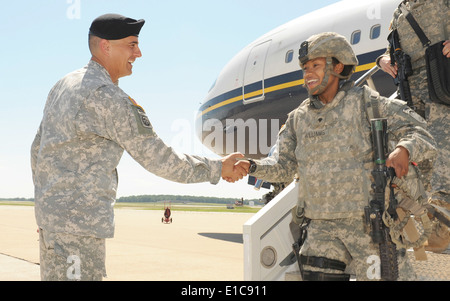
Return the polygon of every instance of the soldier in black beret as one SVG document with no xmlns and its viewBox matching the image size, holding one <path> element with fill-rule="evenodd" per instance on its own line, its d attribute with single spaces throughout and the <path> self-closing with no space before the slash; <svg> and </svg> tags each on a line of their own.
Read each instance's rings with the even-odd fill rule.
<svg viewBox="0 0 450 301">
<path fill-rule="evenodd" d="M 156 175 L 175 182 L 188 183 L 208 182 L 215 184 L 222 178 L 232 182 L 243 178 L 247 172 L 235 169 L 236 158 L 243 158 L 242 154 L 233 154 L 222 159 L 214 159 L 178 153 L 159 138 L 144 110 L 137 102 L 118 86 L 118 78 L 132 74 L 132 65 L 137 58 L 142 56 L 139 46 L 138 36 L 145 20 L 137 20 L 114 14 L 106 14 L 95 19 L 90 27 L 89 46 L 92 56 L 87 66 L 66 75 L 51 89 L 44 111 L 43 119 L 33 142 L 31 152 L 31 162 L 35 187 L 35 207 L 36 219 L 39 229 L 41 280 L 102 280 L 106 275 L 105 261 L 106 253 L 105 239 L 114 237 L 114 207 L 118 182 L 117 166 L 125 150 L 144 168 Z"/>
<path fill-rule="evenodd" d="M 90 28 L 89 34 L 103 39 L 110 40 L 117 40 L 132 36 L 138 37 L 141 29 L 145 22 L 143 19 L 137 20 L 130 18 L 117 14 L 107 14 L 100 16 L 93 21 Z"/>
<path fill-rule="evenodd" d="M 116 83 L 120 77 L 131 75 L 132 71 L 132 65 L 137 58 L 142 56 L 139 46 L 138 37 L 141 29 L 145 22 L 143 19 L 137 20 L 117 14 L 105 14 L 95 19 L 92 23 L 89 32 L 89 47 L 92 54 L 92 60 L 103 66 L 109 73 L 113 82 Z"/>
</svg>

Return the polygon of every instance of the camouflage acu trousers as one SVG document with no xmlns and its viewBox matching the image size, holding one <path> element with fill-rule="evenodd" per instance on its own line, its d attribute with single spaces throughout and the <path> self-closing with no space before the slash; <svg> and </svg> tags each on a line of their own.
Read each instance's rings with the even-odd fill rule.
<svg viewBox="0 0 450 301">
<path fill-rule="evenodd" d="M 450 106 L 442 104 L 432 103 L 427 106 L 426 115 L 427 115 L 428 129 L 431 135 L 435 138 L 437 149 L 437 156 L 433 168 L 433 173 L 431 181 L 432 187 L 432 199 L 444 201 L 450 205 L 450 124 Z"/>
<path fill-rule="evenodd" d="M 72 235 L 67 233 L 52 233 L 41 229 L 39 230 L 40 252 L 40 272 L 42 281 L 100 281 L 106 276 L 105 263 L 105 239 L 83 236 Z"/>
<path fill-rule="evenodd" d="M 359 218 L 352 218 L 329 220 L 312 220 L 307 230 L 307 238 L 300 252 L 301 255 L 308 256 L 323 257 L 340 261 L 345 263 L 347 267 L 346 273 L 348 273 L 356 275 L 356 280 L 366 281 L 373 280 L 371 281 L 380 280 L 380 268 L 379 249 L 378 245 L 373 244 L 370 236 L 365 233 L 363 217 Z M 398 255 L 399 269 L 399 280 L 416 280 L 416 276 L 413 269 L 406 256 Z M 328 273 L 344 273 L 340 271 L 304 265 L 303 267 L 305 271 L 312 271 Z"/>
<path fill-rule="evenodd" d="M 433 165 L 432 171 L 432 175 L 427 174 L 431 172 L 426 168 L 422 169 L 422 174 L 426 176 L 426 180 L 431 182 L 430 195 L 433 200 L 440 200 L 450 204 L 450 141 L 449 137 L 450 133 L 450 106 L 444 104 L 434 103 L 430 101 L 428 89 L 426 70 L 422 69 L 416 76 L 411 76 L 408 80 L 410 84 L 411 92 L 413 103 L 417 108 L 417 112 L 423 116 L 427 122 L 427 129 L 436 141 L 437 155 Z"/>
</svg>

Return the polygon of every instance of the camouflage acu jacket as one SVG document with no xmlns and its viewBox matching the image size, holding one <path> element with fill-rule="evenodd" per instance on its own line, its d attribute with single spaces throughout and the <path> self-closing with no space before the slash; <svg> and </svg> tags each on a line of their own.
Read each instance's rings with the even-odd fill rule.
<svg viewBox="0 0 450 301">
<path fill-rule="evenodd" d="M 411 13 L 432 44 L 445 40 L 450 39 L 450 0 L 415 0 L 413 1 L 408 1 L 405 6 L 407 10 Z M 425 57 L 425 52 L 426 48 L 422 46 L 422 43 L 412 27 L 406 19 L 406 18 L 399 8 L 394 11 L 394 15 L 391 24 L 391 30 L 397 29 L 399 34 L 402 50 L 411 57 L 411 63 L 416 75 L 418 70 L 426 66 Z M 389 54 L 389 45 L 388 47 L 386 54 Z"/>
<path fill-rule="evenodd" d="M 169 180 L 185 183 L 202 182 L 208 181 L 214 184 L 220 180 L 221 170 L 221 161 L 178 153 L 164 143 L 155 133 L 144 109 L 112 82 L 107 70 L 93 60 L 86 67 L 68 74 L 55 85 L 50 92 L 45 106 L 43 118 L 31 149 L 31 160 L 33 179 L 35 186 L 35 213 L 38 226 L 50 232 L 68 232 L 75 234 L 105 238 L 112 237 L 114 232 L 114 218 L 113 209 L 118 181 L 116 168 L 125 150 L 146 169 L 156 175 Z"/>
<path fill-rule="evenodd" d="M 372 171 L 374 167 L 370 125 L 367 113 L 364 91 L 369 91 L 362 88 L 352 87 L 352 82 L 347 82 L 336 95 L 332 102 L 319 108 L 308 98 L 295 110 L 289 114 L 285 126 L 280 132 L 277 143 L 278 155 L 255 161 L 257 165 L 256 172 L 251 175 L 270 182 L 290 182 L 296 173 L 299 178 L 299 205 L 305 208 L 305 216 L 312 219 L 328 219 L 361 217 L 366 206 L 371 198 Z M 411 160 L 417 162 L 427 159 L 434 159 L 436 153 L 434 140 L 426 130 L 426 122 L 407 106 L 405 102 L 381 97 L 378 104 L 380 115 L 388 118 L 388 127 L 391 151 L 397 146 L 405 147 L 409 152 Z"/>
</svg>

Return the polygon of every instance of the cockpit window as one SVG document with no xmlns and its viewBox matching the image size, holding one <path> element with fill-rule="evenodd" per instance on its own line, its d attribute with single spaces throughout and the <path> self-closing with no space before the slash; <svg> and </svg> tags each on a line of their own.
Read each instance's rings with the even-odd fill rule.
<svg viewBox="0 0 450 301">
<path fill-rule="evenodd" d="M 293 50 L 289 50 L 286 54 L 285 61 L 285 63 L 289 63 L 293 60 L 293 56 L 294 52 Z"/>
<path fill-rule="evenodd" d="M 217 79 L 216 79 L 210 88 L 208 92 L 209 92 L 215 87 Z"/>
</svg>

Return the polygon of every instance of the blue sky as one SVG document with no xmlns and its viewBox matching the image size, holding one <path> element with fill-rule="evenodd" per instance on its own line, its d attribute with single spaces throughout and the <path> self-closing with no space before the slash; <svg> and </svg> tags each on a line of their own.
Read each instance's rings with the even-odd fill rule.
<svg viewBox="0 0 450 301">
<path fill-rule="evenodd" d="M 93 19 L 105 13 L 118 13 L 133 18 L 147 20 L 140 34 L 140 46 L 143 56 L 134 63 L 133 75 L 121 79 L 119 86 L 145 109 L 157 133 L 165 142 L 181 152 L 217 157 L 200 144 L 194 133 L 194 117 L 199 106 L 216 77 L 229 60 L 247 45 L 268 31 L 308 12 L 338 1 L 334 0 L 303 1 L 299 0 L 193 0 L 189 1 L 117 0 L 68 0 L 10 1 L 0 0 L 1 6 L 0 16 L 2 72 L 0 86 L 3 98 L 0 102 L 0 198 L 33 197 L 33 187 L 30 164 L 30 147 L 39 125 L 48 92 L 62 76 L 87 64 L 90 58 L 87 42 L 88 29 Z M 246 184 L 246 179 L 236 184 L 230 184 L 223 181 L 217 185 L 205 184 L 178 184 L 161 179 L 149 173 L 125 154 L 118 167 L 119 177 L 118 197 L 131 195 L 154 194 L 198 195 L 203 196 L 258 198 L 267 190 L 258 192 Z M 180 135 L 180 125 L 191 132 L 190 143 L 178 144 L 176 137 Z"/>
</svg>

